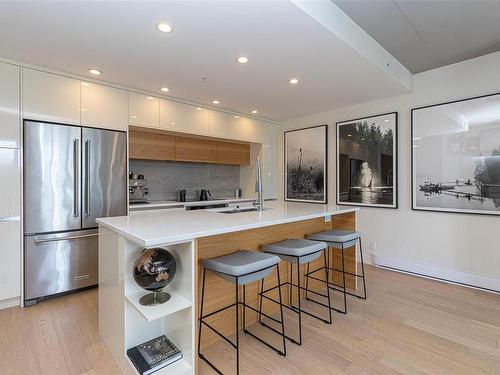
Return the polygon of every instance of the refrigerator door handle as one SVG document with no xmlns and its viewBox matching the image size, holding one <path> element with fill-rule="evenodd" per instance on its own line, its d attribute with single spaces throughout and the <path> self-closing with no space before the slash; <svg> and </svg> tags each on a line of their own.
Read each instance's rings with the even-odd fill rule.
<svg viewBox="0 0 500 375">
<path fill-rule="evenodd" d="M 73 195 L 73 217 L 79 217 L 79 206 L 78 202 L 79 180 L 79 139 L 74 139 L 73 142 L 73 182 L 74 186 Z"/>
<path fill-rule="evenodd" d="M 89 216 L 90 214 L 90 140 L 86 139 L 85 142 L 85 205 L 84 212 L 85 216 Z"/>
<path fill-rule="evenodd" d="M 73 236 L 61 237 L 45 237 L 42 239 L 35 237 L 34 241 L 35 245 L 51 242 L 62 241 L 75 240 L 85 238 L 94 237 L 98 236 L 98 233 L 92 233 L 94 234 L 77 235 Z"/>
</svg>

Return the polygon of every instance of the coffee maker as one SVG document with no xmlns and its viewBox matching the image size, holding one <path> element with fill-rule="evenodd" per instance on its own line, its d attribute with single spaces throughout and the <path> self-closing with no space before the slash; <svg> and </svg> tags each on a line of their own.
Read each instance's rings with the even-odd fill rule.
<svg viewBox="0 0 500 375">
<path fill-rule="evenodd" d="M 147 186 L 147 182 L 143 174 L 135 174 L 131 171 L 129 174 L 129 203 L 132 204 L 141 204 L 139 203 L 146 204 L 150 202 L 144 197 L 149 194 L 149 190 Z"/>
</svg>

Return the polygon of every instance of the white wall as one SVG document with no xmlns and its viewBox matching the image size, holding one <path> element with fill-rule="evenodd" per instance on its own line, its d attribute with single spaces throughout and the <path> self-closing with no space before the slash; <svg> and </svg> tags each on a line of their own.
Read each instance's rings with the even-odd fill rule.
<svg viewBox="0 0 500 375">
<path fill-rule="evenodd" d="M 328 177 L 329 203 L 335 204 L 335 126 L 336 122 L 394 111 L 398 111 L 399 117 L 398 129 L 399 199 L 399 206 L 398 210 L 371 208 L 362 208 L 359 217 L 358 225 L 364 236 L 365 251 L 408 262 L 415 262 L 412 270 L 429 275 L 433 274 L 431 266 L 437 266 L 443 275 L 450 274 L 457 281 L 465 281 L 466 277 L 471 284 L 485 286 L 480 280 L 483 275 L 496 286 L 500 285 L 500 240 L 499 242 L 500 217 L 493 217 L 474 215 L 425 212 L 411 210 L 410 141 L 410 110 L 415 107 L 481 95 L 500 92 L 500 52 L 414 75 L 414 92 L 409 94 L 285 121 L 282 125 L 282 130 L 325 124 L 329 124 L 329 172 Z M 283 152 L 279 149 L 281 185 L 280 194 L 283 195 Z"/>
</svg>

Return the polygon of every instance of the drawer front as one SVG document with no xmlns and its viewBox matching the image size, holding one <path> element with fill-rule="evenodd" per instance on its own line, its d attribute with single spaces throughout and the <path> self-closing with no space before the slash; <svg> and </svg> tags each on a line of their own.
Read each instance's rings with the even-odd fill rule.
<svg viewBox="0 0 500 375">
<path fill-rule="evenodd" d="M 25 236 L 25 296 L 26 300 L 68 291 L 97 284 L 98 264 L 98 243 L 97 230 L 70 232 L 51 235 Z"/>
</svg>

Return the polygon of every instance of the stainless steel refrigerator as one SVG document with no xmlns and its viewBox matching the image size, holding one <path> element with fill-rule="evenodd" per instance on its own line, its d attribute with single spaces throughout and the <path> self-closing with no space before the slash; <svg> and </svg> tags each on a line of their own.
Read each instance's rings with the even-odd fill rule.
<svg viewBox="0 0 500 375">
<path fill-rule="evenodd" d="M 41 299 L 58 294 L 96 285 L 98 281 L 98 243 L 96 218 L 101 217 L 126 215 L 127 178 L 126 173 L 126 133 L 122 132 L 58 124 L 24 121 L 24 265 L 24 299 L 27 306 L 35 304 Z"/>
</svg>

